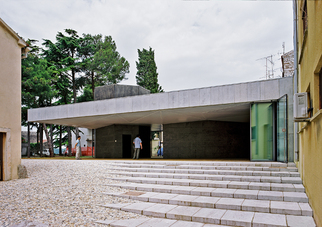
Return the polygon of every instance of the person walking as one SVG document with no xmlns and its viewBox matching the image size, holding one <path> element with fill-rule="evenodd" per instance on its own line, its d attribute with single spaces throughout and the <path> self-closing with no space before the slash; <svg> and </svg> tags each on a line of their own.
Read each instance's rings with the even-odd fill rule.
<svg viewBox="0 0 322 227">
<path fill-rule="evenodd" d="M 80 157 L 81 150 L 81 146 L 80 142 L 81 136 L 78 136 L 78 137 L 76 141 L 75 147 L 76 151 L 76 158 L 75 156 L 76 160 L 81 160 Z"/>
<path fill-rule="evenodd" d="M 133 159 L 136 159 L 134 158 L 138 159 L 139 157 L 140 149 L 144 149 L 142 147 L 142 140 L 140 139 L 140 135 L 137 135 L 135 139 L 133 140 L 134 148 L 134 154 Z"/>
</svg>

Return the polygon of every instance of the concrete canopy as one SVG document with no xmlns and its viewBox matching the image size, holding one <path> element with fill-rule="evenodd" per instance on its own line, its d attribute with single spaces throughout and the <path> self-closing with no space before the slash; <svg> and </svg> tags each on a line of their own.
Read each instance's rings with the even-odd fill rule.
<svg viewBox="0 0 322 227">
<path fill-rule="evenodd" d="M 117 98 L 50 107 L 33 109 L 28 110 L 28 121 L 50 124 L 64 125 L 94 129 L 116 124 L 138 125 L 147 124 L 164 124 L 199 121 L 210 120 L 218 121 L 249 122 L 250 114 L 250 103 L 270 101 L 279 99 L 283 95 L 292 93 L 292 89 L 293 77 L 244 83 L 211 87 L 177 91 L 163 93 Z"/>
</svg>

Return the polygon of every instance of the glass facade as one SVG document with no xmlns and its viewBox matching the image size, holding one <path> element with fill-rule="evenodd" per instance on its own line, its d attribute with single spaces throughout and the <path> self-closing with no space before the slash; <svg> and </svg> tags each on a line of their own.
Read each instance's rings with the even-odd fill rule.
<svg viewBox="0 0 322 227">
<path fill-rule="evenodd" d="M 274 157 L 273 156 L 274 147 L 273 130 L 274 130 L 273 117 L 274 110 L 273 103 L 255 103 L 251 105 L 251 160 L 268 161 L 272 161 Z"/>
<path fill-rule="evenodd" d="M 283 162 L 287 162 L 288 161 L 287 152 L 288 148 L 287 143 L 287 133 L 288 135 L 287 126 L 287 97 L 286 95 L 284 96 L 278 100 L 277 105 L 277 161 Z"/>
</svg>

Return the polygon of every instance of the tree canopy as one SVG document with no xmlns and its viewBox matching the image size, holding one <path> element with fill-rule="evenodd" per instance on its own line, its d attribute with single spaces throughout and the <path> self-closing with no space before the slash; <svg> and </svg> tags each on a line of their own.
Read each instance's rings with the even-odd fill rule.
<svg viewBox="0 0 322 227">
<path fill-rule="evenodd" d="M 157 68 L 154 57 L 154 51 L 150 46 L 149 50 L 143 49 L 142 51 L 138 49 L 138 62 L 136 62 L 137 74 L 136 78 L 137 84 L 147 89 L 152 93 L 156 93 L 163 92 L 163 91 L 162 87 L 158 84 L 158 77 Z"/>
<path fill-rule="evenodd" d="M 27 122 L 27 109 L 56 105 L 67 104 L 93 100 L 95 87 L 107 84 L 114 84 L 126 79 L 126 74 L 129 73 L 129 64 L 127 60 L 118 53 L 115 42 L 111 36 L 84 34 L 80 37 L 74 29 L 65 29 L 63 33 L 58 31 L 55 42 L 45 38 L 41 46 L 36 45 L 37 40 L 28 40 L 27 43 L 31 50 L 26 58 L 22 60 L 22 125 L 26 126 Z M 66 127 L 54 128 L 55 133 L 66 133 Z M 48 136 L 47 126 L 44 124 L 46 135 Z M 40 128 L 38 124 L 34 123 L 33 126 Z M 76 128 L 76 134 L 78 134 L 78 129 Z"/>
</svg>

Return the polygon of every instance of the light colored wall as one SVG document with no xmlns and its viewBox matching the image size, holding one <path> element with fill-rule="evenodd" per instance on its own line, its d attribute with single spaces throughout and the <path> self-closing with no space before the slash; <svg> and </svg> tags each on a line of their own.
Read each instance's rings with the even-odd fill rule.
<svg viewBox="0 0 322 227">
<path fill-rule="evenodd" d="M 6 134 L 4 141 L 4 180 L 9 180 L 18 178 L 17 168 L 21 161 L 21 49 L 24 44 L 19 38 L 14 36 L 0 18 L 0 86 L 0 131 Z"/>
<path fill-rule="evenodd" d="M 299 135 L 300 141 L 299 147 L 300 153 L 298 166 L 309 200 L 314 212 L 314 216 L 317 226 L 322 226 L 322 153 L 322 111 L 319 107 L 319 94 L 318 73 L 321 69 L 322 65 L 322 1 L 307 1 L 308 17 L 308 28 L 306 34 L 303 36 L 303 28 L 301 16 L 303 12 L 301 12 L 303 1 L 299 1 L 297 6 L 298 12 L 298 38 L 299 44 L 298 48 L 299 54 L 299 92 L 310 92 L 310 96 L 313 104 L 313 116 L 310 122 L 306 123 L 300 123 L 299 127 L 300 131 Z"/>
</svg>

